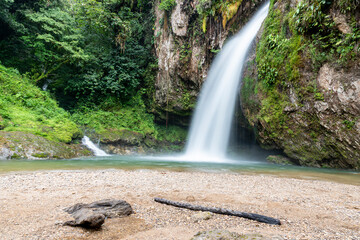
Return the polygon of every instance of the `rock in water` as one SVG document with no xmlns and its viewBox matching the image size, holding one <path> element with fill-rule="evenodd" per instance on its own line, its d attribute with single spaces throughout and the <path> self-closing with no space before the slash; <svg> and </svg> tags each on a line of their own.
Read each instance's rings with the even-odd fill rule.
<svg viewBox="0 0 360 240">
<path fill-rule="evenodd" d="M 268 162 L 282 165 L 293 165 L 295 164 L 291 162 L 291 159 L 281 155 L 269 155 L 266 159 Z"/>
<path fill-rule="evenodd" d="M 64 225 L 73 226 L 79 226 L 87 228 L 100 228 L 104 222 L 106 218 L 112 218 L 126 216 L 130 215 L 133 211 L 131 205 L 125 201 L 121 200 L 105 199 L 88 204 L 78 203 L 70 207 L 64 209 L 64 211 L 70 214 L 74 217 L 75 221 L 69 221 L 64 223 Z"/>
</svg>

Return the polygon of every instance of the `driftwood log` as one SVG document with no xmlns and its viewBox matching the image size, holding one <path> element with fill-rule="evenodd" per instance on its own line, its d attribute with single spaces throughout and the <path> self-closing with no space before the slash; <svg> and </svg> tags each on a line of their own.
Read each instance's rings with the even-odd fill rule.
<svg viewBox="0 0 360 240">
<path fill-rule="evenodd" d="M 227 209 L 211 207 L 206 207 L 198 205 L 194 205 L 187 203 L 177 202 L 165 199 L 159 198 L 154 198 L 154 201 L 160 203 L 169 205 L 181 208 L 185 208 L 190 210 L 199 211 L 205 211 L 220 214 L 234 216 L 241 217 L 269 224 L 277 225 L 281 225 L 281 224 L 280 220 L 262 215 L 237 211 Z"/>
</svg>

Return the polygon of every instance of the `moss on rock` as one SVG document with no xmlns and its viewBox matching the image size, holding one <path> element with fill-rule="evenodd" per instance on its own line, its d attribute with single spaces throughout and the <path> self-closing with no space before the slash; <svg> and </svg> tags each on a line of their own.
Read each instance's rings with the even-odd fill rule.
<svg viewBox="0 0 360 240">
<path fill-rule="evenodd" d="M 42 159 L 63 158 L 61 159 L 73 158 L 81 156 L 88 156 L 92 153 L 86 149 L 82 146 L 78 144 L 67 144 L 60 142 L 52 141 L 45 138 L 30 133 L 16 132 L 10 132 L 0 131 L 0 159 L 13 159 L 17 158 L 34 159 Z"/>
<path fill-rule="evenodd" d="M 360 93 L 360 76 L 358 69 L 360 59 L 359 38 L 359 17 L 356 13 L 360 7 L 350 8 L 351 3 L 338 0 L 333 2 L 316 0 L 312 1 L 305 0 L 296 5 L 291 1 L 278 1 L 272 0 L 268 17 L 264 24 L 264 29 L 256 50 L 256 62 L 249 65 L 242 91 L 242 106 L 245 115 L 252 126 L 257 127 L 258 140 L 264 147 L 281 149 L 290 157 L 297 160 L 301 165 L 321 167 L 325 166 L 360 169 L 360 127 L 355 120 L 360 114 L 360 103 L 356 95 Z M 352 34 L 344 30 L 344 25 L 352 26 Z M 338 19 L 342 19 L 340 24 Z"/>
</svg>

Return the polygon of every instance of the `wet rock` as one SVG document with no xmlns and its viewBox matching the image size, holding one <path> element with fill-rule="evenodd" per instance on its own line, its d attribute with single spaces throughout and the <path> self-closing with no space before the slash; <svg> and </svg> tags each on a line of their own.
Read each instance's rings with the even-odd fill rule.
<svg viewBox="0 0 360 240">
<path fill-rule="evenodd" d="M 291 159 L 281 155 L 269 155 L 266 159 L 268 162 L 277 164 L 286 165 L 293 165 L 293 161 L 292 163 Z"/>
</svg>

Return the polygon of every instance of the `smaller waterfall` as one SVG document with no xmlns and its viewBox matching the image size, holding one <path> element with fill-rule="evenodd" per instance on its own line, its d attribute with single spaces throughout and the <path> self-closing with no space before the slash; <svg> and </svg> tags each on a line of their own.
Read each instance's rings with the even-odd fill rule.
<svg viewBox="0 0 360 240">
<path fill-rule="evenodd" d="M 44 91 L 47 91 L 49 84 L 53 81 L 49 80 L 46 80 L 46 81 L 42 87 L 43 92 Z"/>
<path fill-rule="evenodd" d="M 84 145 L 88 148 L 93 152 L 95 156 L 111 156 L 96 146 L 89 138 L 90 137 L 84 136 L 82 139 L 82 144 Z"/>
</svg>

